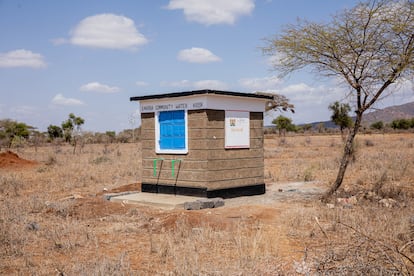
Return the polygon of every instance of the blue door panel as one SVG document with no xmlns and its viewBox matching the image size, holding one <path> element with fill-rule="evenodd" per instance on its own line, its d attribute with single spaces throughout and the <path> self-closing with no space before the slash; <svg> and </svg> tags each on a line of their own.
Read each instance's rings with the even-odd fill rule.
<svg viewBox="0 0 414 276">
<path fill-rule="evenodd" d="M 160 112 L 159 116 L 159 120 L 160 138 L 159 143 L 160 149 L 167 149 L 171 150 L 178 149 L 185 149 L 185 110 L 178 110 L 176 111 L 168 111 Z"/>
</svg>

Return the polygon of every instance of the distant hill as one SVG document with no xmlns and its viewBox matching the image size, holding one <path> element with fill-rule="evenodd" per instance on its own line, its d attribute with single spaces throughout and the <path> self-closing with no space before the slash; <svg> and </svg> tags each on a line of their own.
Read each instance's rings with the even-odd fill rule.
<svg viewBox="0 0 414 276">
<path fill-rule="evenodd" d="M 364 114 L 363 120 L 363 124 L 369 125 L 375 122 L 381 121 L 384 123 L 389 123 L 396 119 L 409 119 L 414 117 L 414 102 L 410 102 L 402 105 L 393 106 L 389 107 L 383 109 L 370 112 L 371 113 Z"/>
<path fill-rule="evenodd" d="M 389 107 L 383 109 L 377 110 L 367 113 L 363 114 L 363 120 L 362 124 L 368 126 L 376 122 L 381 121 L 385 124 L 389 123 L 397 119 L 409 119 L 414 117 L 414 102 L 410 102 L 402 105 L 398 105 Z M 322 123 L 324 124 L 325 128 L 338 128 L 332 121 L 323 121 L 321 122 L 314 122 L 310 124 L 315 128 Z"/>
</svg>

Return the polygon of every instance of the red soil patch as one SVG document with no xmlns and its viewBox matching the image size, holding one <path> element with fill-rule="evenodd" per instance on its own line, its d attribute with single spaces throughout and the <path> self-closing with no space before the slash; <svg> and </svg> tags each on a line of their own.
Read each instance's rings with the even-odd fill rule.
<svg viewBox="0 0 414 276">
<path fill-rule="evenodd" d="M 32 167 L 33 166 L 38 165 L 38 162 L 24 159 L 20 158 L 17 154 L 11 151 L 8 151 L 0 153 L 0 169 L 16 169 Z"/>
<path fill-rule="evenodd" d="M 107 216 L 118 214 L 125 214 L 129 209 L 134 206 L 128 205 L 122 205 L 118 203 L 111 202 L 98 197 L 90 197 L 88 198 L 76 200 L 71 208 L 69 208 L 69 215 L 78 219 L 86 219 L 101 218 Z"/>
</svg>

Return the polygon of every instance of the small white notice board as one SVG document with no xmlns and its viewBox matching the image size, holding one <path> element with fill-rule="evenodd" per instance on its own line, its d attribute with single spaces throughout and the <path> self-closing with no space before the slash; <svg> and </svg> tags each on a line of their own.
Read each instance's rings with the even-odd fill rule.
<svg viewBox="0 0 414 276">
<path fill-rule="evenodd" d="M 225 148 L 250 148 L 250 124 L 249 119 L 250 115 L 248 111 L 225 111 Z"/>
</svg>

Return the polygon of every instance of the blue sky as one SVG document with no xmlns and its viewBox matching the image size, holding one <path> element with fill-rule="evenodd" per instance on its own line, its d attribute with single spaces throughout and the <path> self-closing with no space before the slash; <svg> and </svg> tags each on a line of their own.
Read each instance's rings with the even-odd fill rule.
<svg viewBox="0 0 414 276">
<path fill-rule="evenodd" d="M 328 21 L 333 14 L 345 8 L 352 8 L 358 1 L 306 0 L 172 0 L 156 1 L 110 0 L 67 1 L 45 0 L 34 1 L 0 0 L 0 119 L 8 118 L 26 123 L 44 131 L 49 124 L 59 125 L 72 113 L 85 119 L 84 130 L 91 131 L 121 130 L 138 126 L 137 103 L 129 101 L 129 97 L 134 96 L 201 89 L 215 89 L 244 92 L 271 91 L 287 96 L 296 107 L 296 114 L 285 114 L 297 124 L 329 119 L 330 114 L 327 106 L 335 100 L 345 100 L 346 88 L 339 86 L 336 80 L 322 79 L 304 71 L 280 80 L 271 69 L 268 57 L 262 55 L 260 48 L 266 45 L 263 39 L 278 33 L 284 25 L 295 22 L 298 17 L 314 21 Z M 380 107 L 414 101 L 410 87 L 399 92 L 381 103 Z"/>
</svg>

